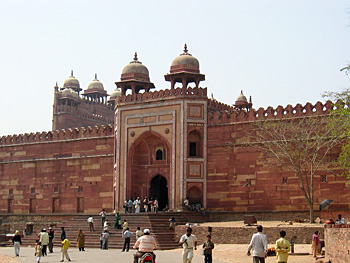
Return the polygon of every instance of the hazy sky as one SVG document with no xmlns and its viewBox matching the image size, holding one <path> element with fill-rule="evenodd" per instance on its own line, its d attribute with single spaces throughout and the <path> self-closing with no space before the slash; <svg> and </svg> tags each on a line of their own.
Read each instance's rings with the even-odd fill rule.
<svg viewBox="0 0 350 263">
<path fill-rule="evenodd" d="M 350 62 L 350 2 L 343 0 L 293 0 L 289 1 L 273 0 L 248 1 L 238 0 L 195 1 L 185 0 L 167 1 L 163 0 L 121 1 L 77 1 L 73 0 L 47 1 L 8 1 L 2 0 L 0 11 L 0 72 L 1 76 L 0 135 L 17 134 L 29 132 L 46 131 L 51 129 L 53 98 L 55 81 L 61 87 L 72 69 L 82 88 L 86 89 L 96 72 L 108 93 L 112 92 L 124 66 L 132 60 L 134 52 L 138 52 L 139 60 L 149 68 L 151 80 L 158 90 L 171 87 L 164 79 L 164 74 L 169 72 L 172 60 L 181 53 L 186 42 L 190 53 L 199 60 L 201 73 L 206 74 L 206 79 L 200 86 L 208 88 L 208 94 L 214 93 L 215 98 L 226 104 L 233 104 L 242 89 L 246 96 L 252 95 L 254 108 L 313 102 L 323 100 L 320 94 L 325 91 L 337 91 L 350 86 L 350 77 L 338 70 Z"/>
</svg>

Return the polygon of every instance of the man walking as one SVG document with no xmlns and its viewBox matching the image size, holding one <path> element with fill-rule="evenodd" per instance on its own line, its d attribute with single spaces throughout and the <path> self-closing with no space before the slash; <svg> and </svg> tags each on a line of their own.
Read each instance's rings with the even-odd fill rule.
<svg viewBox="0 0 350 263">
<path fill-rule="evenodd" d="M 129 228 L 127 228 L 125 232 L 123 234 L 124 239 L 125 239 L 123 248 L 122 252 L 124 252 L 126 250 L 127 253 L 129 251 L 130 243 L 130 239 L 133 235 L 133 233 L 129 231 Z"/>
<path fill-rule="evenodd" d="M 53 248 L 54 244 L 53 242 L 54 236 L 54 232 L 50 226 L 49 229 L 49 234 L 48 232 L 49 240 L 49 252 L 52 253 L 53 253 Z"/>
<path fill-rule="evenodd" d="M 62 242 L 65 238 L 66 240 L 66 234 L 64 228 L 65 227 L 61 227 L 61 240 Z"/>
<path fill-rule="evenodd" d="M 197 241 L 196 236 L 192 234 L 192 228 L 188 227 L 190 228 L 187 228 L 187 233 L 183 235 L 180 239 L 179 243 L 183 246 L 183 251 L 182 255 L 183 259 L 183 263 L 189 263 L 192 261 L 193 255 L 193 249 L 196 250 L 197 248 Z"/>
<path fill-rule="evenodd" d="M 257 227 L 257 233 L 253 234 L 248 250 L 247 255 L 250 256 L 250 250 L 253 250 L 253 263 L 265 263 L 265 259 L 267 256 L 267 239 L 266 235 L 262 233 L 263 228 L 260 224 Z"/>
<path fill-rule="evenodd" d="M 282 230 L 280 233 L 280 239 L 277 240 L 275 245 L 275 249 L 277 257 L 276 263 L 287 263 L 288 259 L 288 253 L 290 250 L 290 243 L 289 241 L 285 239 L 286 233 L 286 232 Z"/>
<path fill-rule="evenodd" d="M 42 232 L 38 235 L 40 236 L 40 241 L 43 247 L 42 252 L 42 256 L 47 256 L 47 247 L 49 243 L 49 237 L 48 232 L 47 234 L 45 227 L 43 230 L 42 228 Z"/>
<path fill-rule="evenodd" d="M 104 227 L 105 220 L 106 218 L 106 214 L 105 209 L 102 209 L 102 210 L 99 215 L 101 216 L 102 226 L 102 230 Z"/>
<path fill-rule="evenodd" d="M 94 225 L 93 218 L 91 215 L 87 220 L 87 221 L 89 225 L 89 230 L 90 232 L 94 232 Z"/>
</svg>

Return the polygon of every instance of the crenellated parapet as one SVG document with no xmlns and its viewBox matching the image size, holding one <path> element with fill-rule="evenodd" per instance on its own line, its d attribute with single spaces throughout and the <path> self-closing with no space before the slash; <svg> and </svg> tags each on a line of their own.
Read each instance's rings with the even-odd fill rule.
<svg viewBox="0 0 350 263">
<path fill-rule="evenodd" d="M 269 107 L 265 109 L 260 107 L 258 110 L 252 109 L 248 111 L 241 109 L 236 109 L 225 104 L 221 105 L 221 103 L 210 100 L 208 100 L 208 124 L 236 123 L 237 122 L 246 122 L 271 119 L 276 119 L 293 118 L 311 116 L 320 116 L 329 114 L 335 107 L 333 102 L 329 101 L 325 103 L 320 102 L 320 101 L 315 104 L 308 103 L 303 106 L 300 103 L 295 106 L 289 105 L 285 106 L 287 107 L 279 106 L 277 108 Z"/>
<path fill-rule="evenodd" d="M 119 96 L 116 100 L 116 104 L 121 104 L 134 103 L 150 101 L 170 99 L 171 98 L 177 98 L 175 97 L 182 98 L 186 97 L 201 98 L 207 98 L 207 88 L 198 88 L 194 87 L 194 88 L 189 87 L 187 88 L 181 88 L 161 90 L 157 91 L 140 93 L 136 94 L 132 94 L 124 96 Z"/>
<path fill-rule="evenodd" d="M 208 109 L 211 109 L 221 111 L 231 111 L 235 109 L 234 107 L 220 102 L 214 99 L 209 99 L 208 102 Z"/>
<path fill-rule="evenodd" d="M 99 126 L 90 127 L 92 126 L 70 129 L 65 129 L 46 132 L 26 133 L 25 134 L 13 135 L 4 136 L 0 137 L 0 146 L 31 143 L 46 142 L 54 141 L 71 140 L 88 138 L 109 136 L 113 136 L 113 125 L 103 125 Z"/>
</svg>

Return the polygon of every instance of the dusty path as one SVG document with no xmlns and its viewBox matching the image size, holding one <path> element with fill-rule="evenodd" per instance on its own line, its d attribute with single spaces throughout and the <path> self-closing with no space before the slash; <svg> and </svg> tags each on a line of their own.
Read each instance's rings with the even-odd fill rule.
<svg viewBox="0 0 350 263">
<path fill-rule="evenodd" d="M 117 263 L 132 262 L 132 254 L 135 251 L 131 251 L 128 253 L 124 253 L 114 249 L 109 250 L 91 249 L 86 249 L 86 252 L 80 252 L 75 248 L 73 247 L 69 249 L 69 254 L 72 259 L 72 263 L 76 262 L 91 263 L 101 262 L 108 263 Z M 220 244 L 215 247 L 213 253 L 214 263 L 252 263 L 252 257 L 245 256 L 248 245 L 242 245 Z M 0 248 L 0 263 L 30 263 L 35 262 L 35 258 L 33 255 L 34 248 L 21 248 L 21 256 L 18 258 L 13 257 L 14 252 L 12 247 L 5 248 Z M 181 262 L 181 249 L 175 249 L 177 250 L 165 251 L 157 251 L 157 263 L 167 262 L 168 263 L 177 263 Z M 310 255 L 299 256 L 295 255 L 290 255 L 288 263 L 302 263 L 321 262 L 316 260 Z M 60 258 L 60 254 L 58 250 L 53 254 L 49 254 L 49 256 L 42 258 L 41 263 L 59 262 Z M 309 253 L 310 251 L 310 245 L 296 245 L 295 250 L 300 253 Z M 195 253 L 193 263 L 204 263 L 204 258 L 200 254 L 199 248 Z M 265 263 L 276 263 L 276 258 L 274 257 L 268 257 Z"/>
</svg>

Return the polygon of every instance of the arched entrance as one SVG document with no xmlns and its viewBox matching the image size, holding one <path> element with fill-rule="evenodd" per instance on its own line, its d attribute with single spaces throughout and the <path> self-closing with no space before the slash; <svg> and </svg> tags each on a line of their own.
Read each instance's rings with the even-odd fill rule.
<svg viewBox="0 0 350 263">
<path fill-rule="evenodd" d="M 158 174 L 158 175 L 152 178 L 150 185 L 150 192 L 149 196 L 154 199 L 157 198 L 158 200 L 159 207 L 159 211 L 163 210 L 168 203 L 168 189 L 167 182 L 166 178 Z"/>
</svg>

